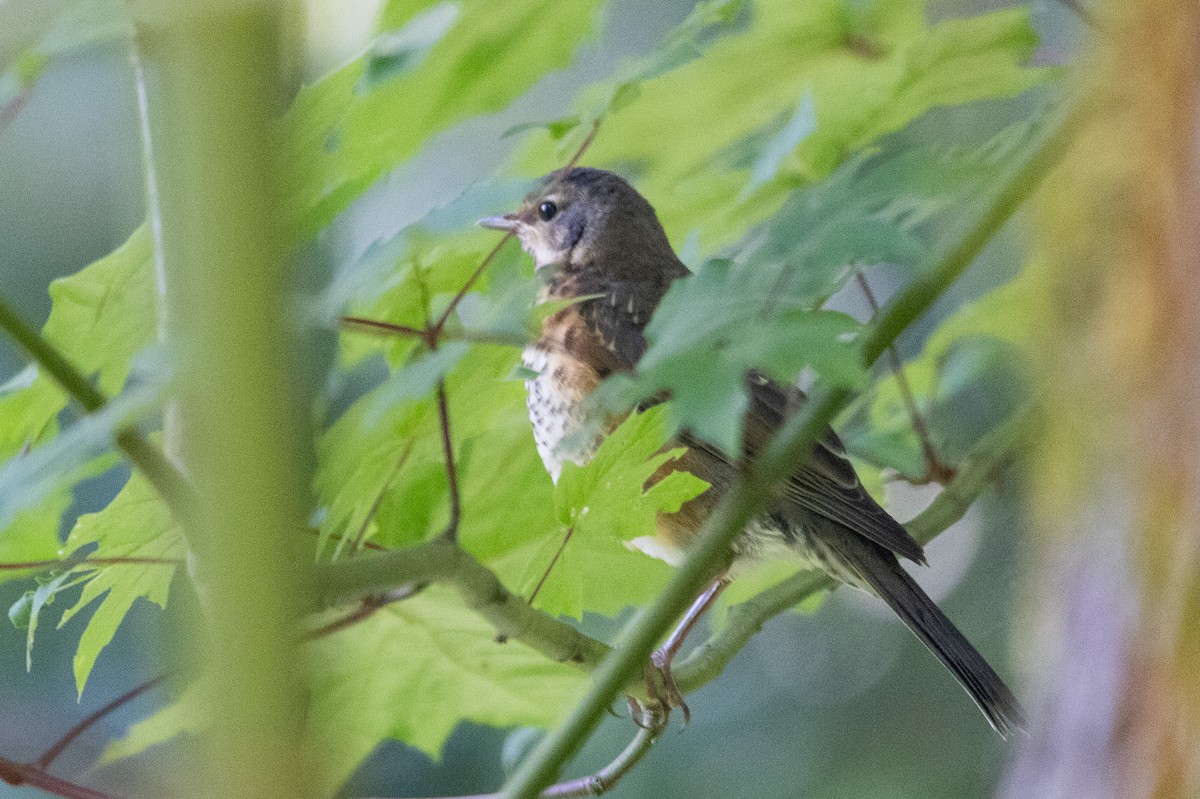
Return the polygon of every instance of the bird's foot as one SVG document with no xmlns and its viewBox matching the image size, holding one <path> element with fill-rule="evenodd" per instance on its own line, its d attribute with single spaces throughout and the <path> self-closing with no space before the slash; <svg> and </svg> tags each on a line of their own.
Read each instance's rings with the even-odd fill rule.
<svg viewBox="0 0 1200 799">
<path fill-rule="evenodd" d="M 647 693 L 653 703 L 664 709 L 667 713 L 674 708 L 679 708 L 683 713 L 685 725 L 690 722 L 690 709 L 683 697 L 673 675 L 671 662 L 673 653 L 660 648 L 653 653 L 646 670 Z"/>
<path fill-rule="evenodd" d="M 632 696 L 626 696 L 631 718 L 635 724 L 640 728 L 654 732 L 662 730 L 666 725 L 669 718 L 670 709 L 659 704 L 654 699 L 652 704 L 644 705 Z"/>
</svg>

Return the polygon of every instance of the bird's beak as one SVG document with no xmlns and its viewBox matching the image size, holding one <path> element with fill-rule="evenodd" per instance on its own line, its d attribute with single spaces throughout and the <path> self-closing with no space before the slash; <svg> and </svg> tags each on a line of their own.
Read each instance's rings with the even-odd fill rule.
<svg viewBox="0 0 1200 799">
<path fill-rule="evenodd" d="M 515 232 L 519 224 L 517 216 L 514 212 L 500 216 L 491 216 L 480 219 L 477 223 L 481 227 L 508 232 Z"/>
</svg>

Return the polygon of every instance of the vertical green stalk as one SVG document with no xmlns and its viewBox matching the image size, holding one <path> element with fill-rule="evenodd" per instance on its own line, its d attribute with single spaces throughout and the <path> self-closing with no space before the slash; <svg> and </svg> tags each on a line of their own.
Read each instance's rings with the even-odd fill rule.
<svg viewBox="0 0 1200 799">
<path fill-rule="evenodd" d="M 312 792 L 302 732 L 302 683 L 294 641 L 297 599 L 304 587 L 295 565 L 308 506 L 312 458 L 296 336 L 285 233 L 286 215 L 277 189 L 282 166 L 276 139 L 281 100 L 279 11 L 274 3 L 226 0 L 206 3 L 161 0 L 141 8 L 139 44 L 151 82 L 150 106 L 155 116 L 156 154 L 170 342 L 183 363 L 180 394 L 181 456 L 199 494 L 201 526 L 191 543 L 208 626 L 195 642 L 213 677 L 209 704 L 214 720 L 202 786 L 208 796 L 298 799 Z"/>
</svg>

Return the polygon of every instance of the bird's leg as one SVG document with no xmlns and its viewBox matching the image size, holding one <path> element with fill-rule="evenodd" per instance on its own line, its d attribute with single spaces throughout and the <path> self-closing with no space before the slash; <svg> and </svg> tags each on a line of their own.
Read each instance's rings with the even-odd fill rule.
<svg viewBox="0 0 1200 799">
<path fill-rule="evenodd" d="M 729 578 L 723 575 L 711 583 L 693 603 L 666 641 L 651 656 L 651 664 L 660 676 L 661 686 L 648 678 L 648 690 L 651 696 L 664 704 L 667 708 L 678 707 L 683 711 L 685 723 L 690 720 L 690 710 L 685 702 L 672 674 L 672 661 L 701 617 L 706 613 L 730 582 Z"/>
</svg>

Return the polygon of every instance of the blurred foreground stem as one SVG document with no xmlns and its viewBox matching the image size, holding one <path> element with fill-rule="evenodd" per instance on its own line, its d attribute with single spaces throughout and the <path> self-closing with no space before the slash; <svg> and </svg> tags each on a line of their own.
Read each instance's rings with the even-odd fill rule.
<svg viewBox="0 0 1200 799">
<path fill-rule="evenodd" d="M 155 147 L 170 338 L 182 361 L 180 388 L 181 454 L 199 495 L 201 529 L 191 542 L 196 578 L 209 624 L 193 640 L 215 678 L 209 701 L 214 721 L 205 751 L 203 793 L 222 799 L 309 796 L 316 782 L 307 772 L 311 760 L 302 739 L 303 695 L 293 632 L 298 622 L 297 599 L 303 590 L 298 531 L 306 525 L 312 462 L 305 387 L 296 385 L 300 374 L 285 233 L 286 210 L 277 191 L 281 168 L 275 130 L 282 106 L 279 6 L 265 2 L 190 2 L 164 0 L 139 6 L 139 46 L 151 80 L 149 106 L 156 135 Z"/>
</svg>

